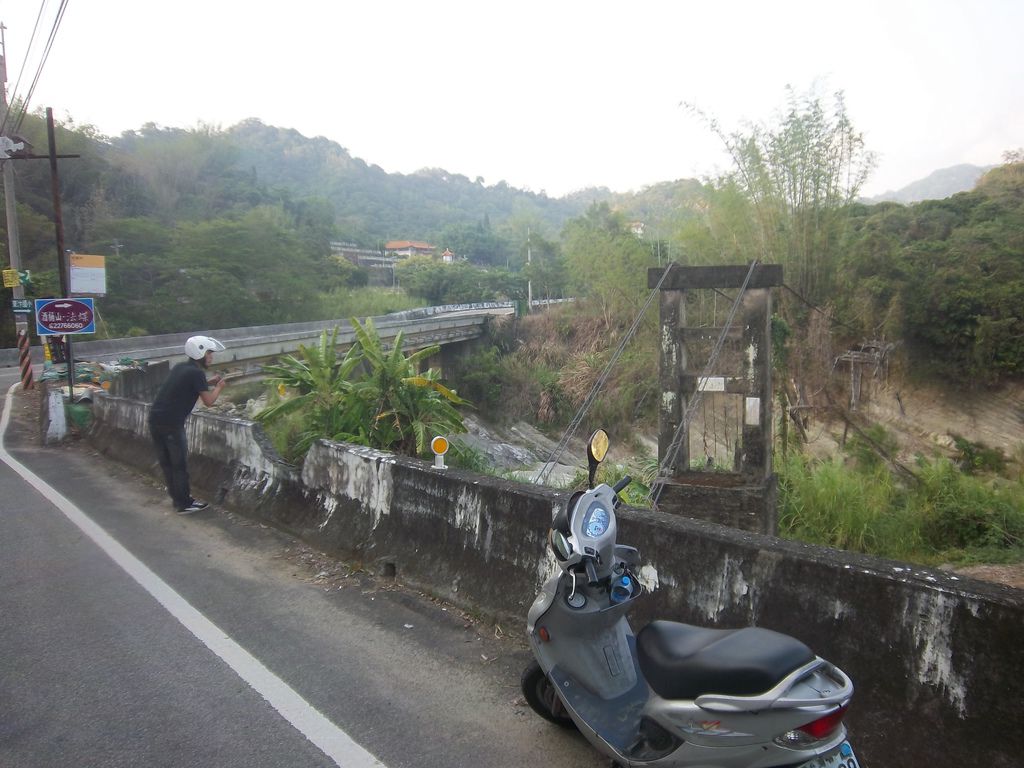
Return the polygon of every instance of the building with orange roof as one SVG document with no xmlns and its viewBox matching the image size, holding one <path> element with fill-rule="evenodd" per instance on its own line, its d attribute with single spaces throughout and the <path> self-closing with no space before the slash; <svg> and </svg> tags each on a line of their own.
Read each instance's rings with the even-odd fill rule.
<svg viewBox="0 0 1024 768">
<path fill-rule="evenodd" d="M 385 253 L 405 257 L 420 255 L 428 255 L 433 256 L 436 251 L 435 247 L 425 242 L 405 240 L 386 241 L 384 248 Z"/>
</svg>

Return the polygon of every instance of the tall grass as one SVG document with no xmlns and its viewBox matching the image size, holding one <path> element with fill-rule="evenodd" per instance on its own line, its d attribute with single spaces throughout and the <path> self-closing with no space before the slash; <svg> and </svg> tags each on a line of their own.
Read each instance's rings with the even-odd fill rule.
<svg viewBox="0 0 1024 768">
<path fill-rule="evenodd" d="M 340 288 L 323 295 L 321 301 L 325 316 L 331 318 L 372 317 L 425 306 L 426 300 L 409 296 L 404 290 L 385 287 L 362 287 L 358 288 Z"/>
<path fill-rule="evenodd" d="M 817 463 L 799 454 L 790 454 L 780 465 L 779 529 L 785 537 L 839 548 L 927 564 L 984 560 L 1016 561 L 1024 558 L 1024 486 L 1019 482 L 965 475 L 948 459 L 920 460 L 917 470 L 918 482 L 902 483 L 881 466 L 848 466 L 837 459 Z"/>
<path fill-rule="evenodd" d="M 969 559 L 975 559 L 971 552 L 1021 549 L 1024 545 L 1024 484 L 993 477 L 984 477 L 964 474 L 949 460 L 942 459 L 919 466 L 921 482 L 909 499 L 922 521 L 922 534 L 925 544 L 939 552 L 953 556 L 961 552 Z"/>
</svg>

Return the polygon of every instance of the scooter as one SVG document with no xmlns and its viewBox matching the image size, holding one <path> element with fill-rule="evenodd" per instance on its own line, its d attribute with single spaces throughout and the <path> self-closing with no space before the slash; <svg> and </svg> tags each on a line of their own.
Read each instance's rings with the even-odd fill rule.
<svg viewBox="0 0 1024 768">
<path fill-rule="evenodd" d="M 713 629 L 662 620 L 652 621 L 635 636 L 625 615 L 644 592 L 634 573 L 640 562 L 637 548 L 618 545 L 615 510 L 620 503 L 619 494 L 632 480 L 627 476 L 613 486 L 594 483 L 596 472 L 608 449 L 608 435 L 600 429 L 588 441 L 589 490 L 575 494 L 553 520 L 548 539 L 560 571 L 547 580 L 528 612 L 528 636 L 535 658 L 521 676 L 526 701 L 539 716 L 559 725 L 576 728 L 615 765 L 686 768 L 860 768 L 842 720 L 853 695 L 853 681 L 840 669 L 816 655 L 798 639 L 763 628 Z"/>
</svg>

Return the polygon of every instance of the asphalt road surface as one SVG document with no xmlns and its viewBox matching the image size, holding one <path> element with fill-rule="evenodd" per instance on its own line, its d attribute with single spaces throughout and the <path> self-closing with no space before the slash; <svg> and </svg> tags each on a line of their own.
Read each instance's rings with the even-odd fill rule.
<svg viewBox="0 0 1024 768">
<path fill-rule="evenodd" d="M 505 628 L 486 624 L 386 580 L 372 579 L 352 564 L 333 562 L 278 532 L 215 508 L 187 517 L 177 516 L 156 481 L 98 456 L 83 441 L 47 448 L 38 445 L 36 404 L 26 393 L 13 393 L 5 402 L 9 411 L 0 458 L 0 768 L 140 766 L 259 767 L 324 766 L 409 768 L 550 765 L 566 768 L 607 765 L 578 735 L 547 724 L 530 711 L 519 694 L 518 678 L 529 657 L 520 636 L 526 620 Z M 17 371 L 2 371 L 0 383 L 5 394 Z"/>
</svg>

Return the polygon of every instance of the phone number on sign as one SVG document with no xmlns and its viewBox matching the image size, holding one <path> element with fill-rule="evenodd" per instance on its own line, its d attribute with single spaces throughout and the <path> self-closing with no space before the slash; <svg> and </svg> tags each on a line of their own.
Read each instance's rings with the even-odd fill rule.
<svg viewBox="0 0 1024 768">
<path fill-rule="evenodd" d="M 44 321 L 46 323 L 46 327 L 51 330 L 78 330 L 88 325 L 89 321 L 76 322 L 66 321 L 62 322 Z"/>
</svg>

